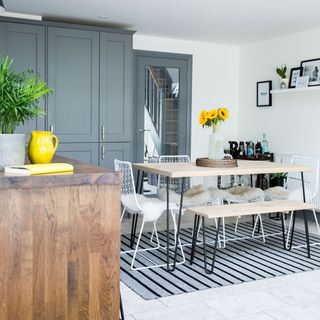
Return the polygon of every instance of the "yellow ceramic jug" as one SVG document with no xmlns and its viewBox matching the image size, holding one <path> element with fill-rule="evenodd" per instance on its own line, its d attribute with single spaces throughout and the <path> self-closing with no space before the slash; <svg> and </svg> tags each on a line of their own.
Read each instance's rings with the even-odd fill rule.
<svg viewBox="0 0 320 320">
<path fill-rule="evenodd" d="M 56 150 L 58 146 L 58 138 L 49 131 L 32 131 L 30 140 L 28 148 L 28 154 L 31 164 L 41 164 L 50 163 Z"/>
</svg>

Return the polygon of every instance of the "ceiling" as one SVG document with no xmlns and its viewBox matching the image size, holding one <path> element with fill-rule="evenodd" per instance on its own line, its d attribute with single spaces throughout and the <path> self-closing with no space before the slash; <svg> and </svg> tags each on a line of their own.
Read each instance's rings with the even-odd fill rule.
<svg viewBox="0 0 320 320">
<path fill-rule="evenodd" d="M 320 9 L 320 0 L 314 0 L 191 0 L 50 0 L 3 0 L 8 11 L 40 15 L 46 18 L 89 23 L 94 23 L 135 30 L 140 34 L 210 42 L 237 44 L 253 42 L 319 27 L 320 23 L 319 15 Z"/>
</svg>

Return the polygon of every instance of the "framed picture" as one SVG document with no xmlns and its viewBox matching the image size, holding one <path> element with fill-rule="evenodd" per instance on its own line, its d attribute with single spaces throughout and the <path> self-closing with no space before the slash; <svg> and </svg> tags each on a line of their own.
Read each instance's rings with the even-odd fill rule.
<svg viewBox="0 0 320 320">
<path fill-rule="evenodd" d="M 301 61 L 302 72 L 302 76 L 309 76 L 309 86 L 319 86 L 320 84 L 320 58 L 318 59 L 307 60 L 305 61 Z"/>
<path fill-rule="evenodd" d="M 272 81 L 268 80 L 270 81 L 265 81 L 257 82 L 257 106 L 260 107 L 272 106 L 272 99 L 271 92 L 270 92 L 272 89 Z"/>
<path fill-rule="evenodd" d="M 296 84 L 296 88 L 303 88 L 308 87 L 309 81 L 309 76 L 299 76 L 298 78 L 297 76 Z"/>
<path fill-rule="evenodd" d="M 295 67 L 297 68 L 292 68 L 290 72 L 289 88 L 295 88 L 296 86 L 296 84 L 297 78 L 301 76 L 302 74 L 302 67 Z"/>
</svg>

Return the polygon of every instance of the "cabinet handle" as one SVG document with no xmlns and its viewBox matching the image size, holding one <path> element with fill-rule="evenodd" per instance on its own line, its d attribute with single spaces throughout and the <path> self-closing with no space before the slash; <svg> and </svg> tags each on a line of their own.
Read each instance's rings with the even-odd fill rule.
<svg viewBox="0 0 320 320">
<path fill-rule="evenodd" d="M 105 148 L 103 145 L 101 148 L 101 157 L 103 161 L 105 158 Z"/>
<path fill-rule="evenodd" d="M 103 124 L 102 129 L 102 140 L 106 139 L 105 138 L 105 127 Z"/>
<path fill-rule="evenodd" d="M 50 128 L 50 132 L 53 133 L 54 129 L 53 125 L 51 125 Z"/>
</svg>

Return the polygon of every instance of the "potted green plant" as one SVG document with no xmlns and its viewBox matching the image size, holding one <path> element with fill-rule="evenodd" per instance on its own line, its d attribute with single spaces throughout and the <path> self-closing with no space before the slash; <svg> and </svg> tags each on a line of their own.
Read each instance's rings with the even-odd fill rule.
<svg viewBox="0 0 320 320">
<path fill-rule="evenodd" d="M 282 67 L 277 67 L 276 70 L 277 73 L 280 77 L 280 89 L 287 89 L 288 87 L 289 79 L 287 77 L 287 66 L 285 65 L 280 66 Z"/>
<path fill-rule="evenodd" d="M 287 173 L 274 173 L 270 175 L 270 184 L 269 182 L 270 187 L 281 186 L 283 187 L 285 183 L 287 177 Z"/>
<path fill-rule="evenodd" d="M 12 64 L 13 60 L 6 56 L 0 61 L 0 171 L 4 166 L 24 164 L 25 158 L 25 134 L 14 134 L 15 129 L 19 124 L 23 124 L 27 121 L 38 116 L 46 114 L 39 106 L 39 99 L 52 91 L 44 81 L 38 76 L 34 74 L 32 70 L 18 73 L 13 69 Z"/>
</svg>

